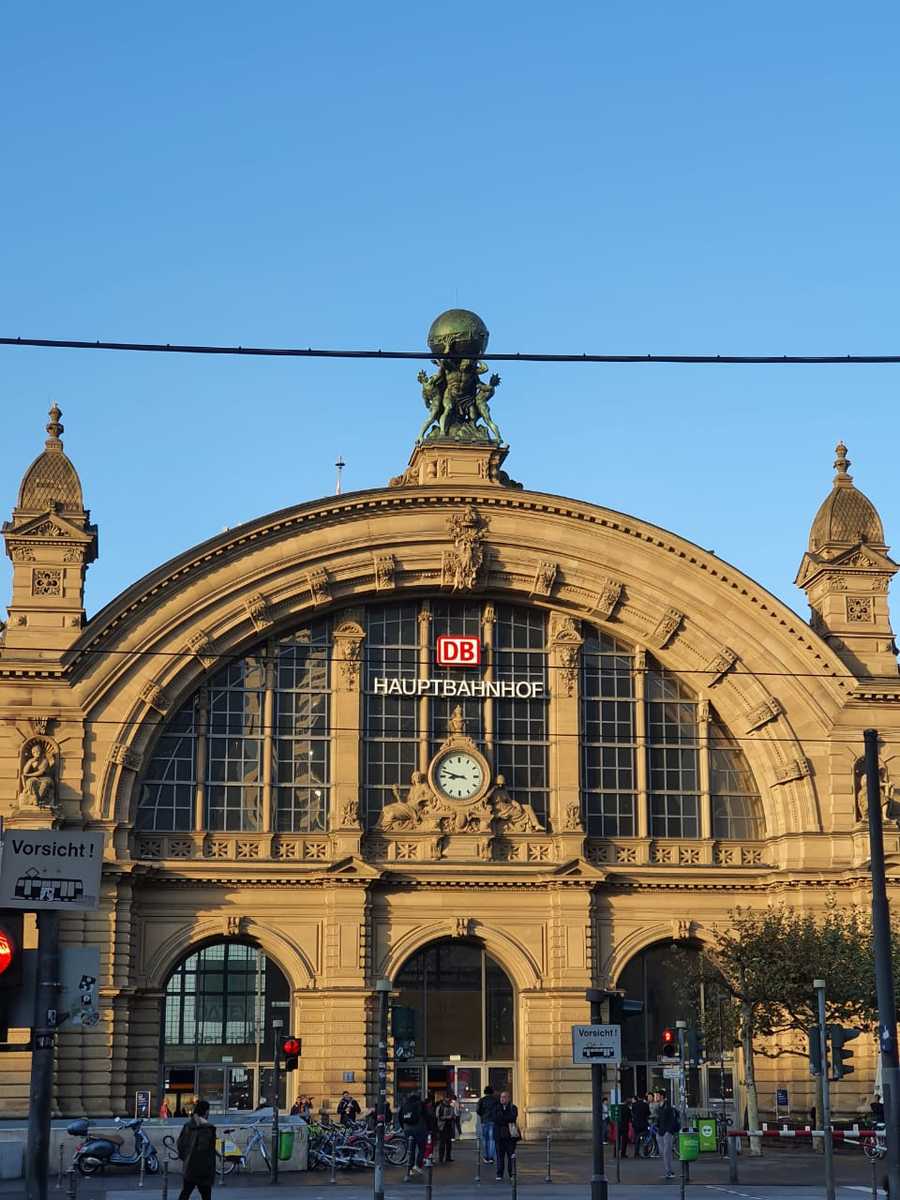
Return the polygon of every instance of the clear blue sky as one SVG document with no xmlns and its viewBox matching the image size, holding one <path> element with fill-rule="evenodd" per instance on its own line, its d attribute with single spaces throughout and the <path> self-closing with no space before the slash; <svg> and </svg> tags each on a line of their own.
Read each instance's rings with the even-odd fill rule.
<svg viewBox="0 0 900 1200">
<path fill-rule="evenodd" d="M 894 3 L 577 2 L 554 5 L 493 0 L 473 7 L 415 3 L 248 3 L 62 4 L 7 6 L 0 43 L 0 98 L 5 115 L 1 174 L 0 334 L 49 337 L 420 349 L 435 314 L 457 304 L 482 313 L 497 351 L 792 353 L 900 352 L 896 292 L 900 276 L 898 126 L 900 11 Z M 269 361 L 0 348 L 2 512 L 11 510 L 21 472 L 40 447 L 47 405 L 55 398 L 64 410 L 65 441 L 101 530 L 101 557 L 88 574 L 92 612 L 152 566 L 226 526 L 331 491 L 339 452 L 348 489 L 380 485 L 403 467 L 424 413 L 412 363 Z M 829 488 L 835 440 L 846 439 L 857 483 L 880 507 L 890 541 L 900 544 L 896 461 L 900 367 L 520 366 L 508 365 L 493 410 L 512 449 L 508 469 L 528 486 L 582 497 L 656 522 L 717 551 L 805 613 L 805 598 L 791 585 L 815 510 Z"/>
</svg>

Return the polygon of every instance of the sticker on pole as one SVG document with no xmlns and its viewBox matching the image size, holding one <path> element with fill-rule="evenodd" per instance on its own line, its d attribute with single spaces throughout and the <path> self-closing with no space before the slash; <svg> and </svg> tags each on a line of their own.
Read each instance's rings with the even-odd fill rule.
<svg viewBox="0 0 900 1200">
<path fill-rule="evenodd" d="M 617 1025 L 572 1025 L 573 1064 L 610 1065 L 618 1065 L 621 1061 L 621 1026 Z"/>
<path fill-rule="evenodd" d="M 0 855 L 0 908 L 21 909 L 36 912 L 47 910 L 65 911 L 98 909 L 104 838 L 102 833 L 71 832 L 59 830 L 6 830 Z"/>
</svg>

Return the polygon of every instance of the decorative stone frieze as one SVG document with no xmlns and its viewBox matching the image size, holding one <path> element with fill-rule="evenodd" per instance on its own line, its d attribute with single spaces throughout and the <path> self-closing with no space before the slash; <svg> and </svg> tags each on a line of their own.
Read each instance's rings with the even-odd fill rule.
<svg viewBox="0 0 900 1200">
<path fill-rule="evenodd" d="M 594 609 L 595 613 L 604 620 L 611 619 L 623 595 L 623 585 L 618 581 L 607 577 L 601 583 Z"/>
<path fill-rule="evenodd" d="M 572 617 L 555 615 L 551 624 L 550 645 L 555 657 L 554 667 L 558 682 L 567 697 L 575 695 L 580 667 L 580 655 L 583 639 L 577 623 Z"/>
<path fill-rule="evenodd" d="M 150 680 L 141 688 L 140 697 L 146 705 L 163 715 L 167 713 L 171 706 L 171 702 L 167 694 L 160 685 Z"/>
<path fill-rule="evenodd" d="M 447 530 L 452 542 L 452 549 L 442 552 L 442 586 L 456 592 L 472 591 L 479 586 L 486 556 L 485 545 L 487 522 L 472 504 L 459 511 L 451 514 L 447 521 Z"/>
<path fill-rule="evenodd" d="M 256 593 L 248 597 L 244 602 L 247 613 L 255 628 L 259 632 L 263 632 L 274 624 L 266 598 L 260 593 Z"/>
<path fill-rule="evenodd" d="M 318 567 L 307 572 L 306 579 L 313 603 L 316 606 L 332 602 L 332 596 L 328 571 L 324 568 Z"/>
<path fill-rule="evenodd" d="M 711 660 L 706 669 L 710 676 L 707 685 L 711 687 L 717 685 L 725 676 L 739 661 L 739 655 L 728 646 L 722 646 L 715 656 Z"/>
<path fill-rule="evenodd" d="M 745 731 L 751 733 L 761 728 L 770 721 L 778 718 L 783 712 L 782 704 L 774 697 L 769 697 L 764 701 L 757 705 L 747 713 Z"/>
<path fill-rule="evenodd" d="M 112 747 L 110 753 L 110 760 L 113 764 L 121 766 L 133 772 L 139 772 L 142 766 L 143 758 L 140 752 L 122 743 L 116 742 Z"/>
<path fill-rule="evenodd" d="M 786 762 L 781 764 L 775 769 L 774 784 L 779 785 L 806 778 L 811 775 L 811 764 L 804 756 L 799 755 Z"/>
<path fill-rule="evenodd" d="M 217 656 L 214 645 L 206 631 L 200 629 L 187 640 L 184 649 L 185 654 L 195 655 L 204 669 L 209 669 L 217 663 Z"/>
<path fill-rule="evenodd" d="M 392 553 L 374 554 L 374 572 L 376 591 L 392 591 L 395 587 L 396 558 Z"/>
<path fill-rule="evenodd" d="M 533 595 L 550 597 L 559 569 L 557 563 L 550 560 L 542 560 L 536 568 L 531 593 Z"/>
</svg>

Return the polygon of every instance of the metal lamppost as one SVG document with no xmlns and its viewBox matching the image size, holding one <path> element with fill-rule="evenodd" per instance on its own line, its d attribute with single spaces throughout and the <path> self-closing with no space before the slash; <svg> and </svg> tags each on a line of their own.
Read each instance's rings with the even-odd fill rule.
<svg viewBox="0 0 900 1200">
<path fill-rule="evenodd" d="M 279 1111 L 281 1060 L 281 1031 L 283 1027 L 283 1021 L 277 1018 L 272 1020 L 274 1053 L 273 1066 L 273 1088 L 274 1092 L 273 1103 L 272 1150 L 271 1183 L 278 1184 L 279 1162 L 278 1154 L 279 1148 Z"/>
<path fill-rule="evenodd" d="M 378 1003 L 377 1019 L 378 1025 L 375 1148 L 373 1184 L 374 1200 L 384 1200 L 384 1147 L 387 1089 L 388 1003 L 392 985 L 389 979 L 378 979 L 375 985 Z"/>
<path fill-rule="evenodd" d="M 592 1155 L 591 1200 L 608 1200 L 608 1182 L 605 1174 L 602 1105 L 603 1067 L 596 1062 L 591 1062 L 592 1121 Z M 608 991 L 593 988 L 586 991 L 586 997 L 590 1004 L 591 1016 L 591 1024 L 597 1025 L 602 1023 L 602 1004 L 608 997 Z"/>
</svg>

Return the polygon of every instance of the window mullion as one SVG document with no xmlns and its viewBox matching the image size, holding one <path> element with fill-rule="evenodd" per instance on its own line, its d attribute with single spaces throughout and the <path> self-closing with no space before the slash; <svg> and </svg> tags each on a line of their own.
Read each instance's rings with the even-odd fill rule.
<svg viewBox="0 0 900 1200">
<path fill-rule="evenodd" d="M 275 749 L 274 723 L 275 719 L 275 646 L 270 642 L 266 648 L 264 663 L 264 675 L 265 687 L 263 709 L 262 752 L 263 756 L 262 769 L 262 832 L 271 832 L 275 827 L 275 807 L 273 788 L 273 765 Z"/>
<path fill-rule="evenodd" d="M 649 811 L 648 762 L 650 749 L 647 734 L 648 729 L 646 691 L 646 677 L 647 657 L 645 647 L 636 647 L 634 657 L 634 713 L 636 805 L 636 832 L 638 837 L 646 839 L 649 835 Z"/>
<path fill-rule="evenodd" d="M 712 821 L 710 787 L 710 751 L 709 742 L 710 706 L 708 701 L 700 701 L 697 707 L 698 746 L 700 797 L 700 838 L 709 839 L 712 835 Z"/>
<path fill-rule="evenodd" d="M 482 636 L 484 661 L 482 679 L 487 682 L 495 679 L 494 651 L 495 629 L 495 612 L 494 605 L 489 603 L 484 607 L 482 621 Z M 496 771 L 496 757 L 494 748 L 495 736 L 495 707 L 493 698 L 489 696 L 484 698 L 482 706 L 482 724 L 483 742 L 486 755 Z"/>
<path fill-rule="evenodd" d="M 194 823 L 194 830 L 201 832 L 206 832 L 206 787 L 208 751 L 209 696 L 208 689 L 205 685 L 199 690 L 198 697 L 196 719 L 196 726 Z"/>
<path fill-rule="evenodd" d="M 429 678 L 431 658 L 431 627 L 432 615 L 429 601 L 424 600 L 418 614 L 419 643 L 418 648 L 418 675 L 420 679 Z M 418 769 L 423 772 L 427 771 L 431 755 L 430 746 L 431 724 L 429 717 L 429 698 L 422 695 L 418 701 Z"/>
</svg>

